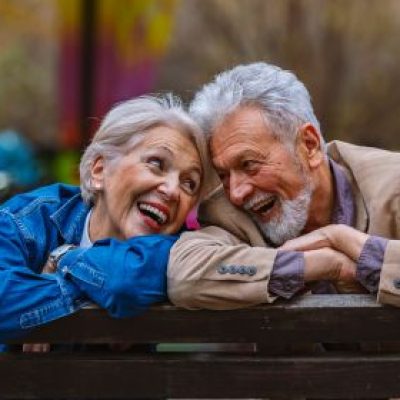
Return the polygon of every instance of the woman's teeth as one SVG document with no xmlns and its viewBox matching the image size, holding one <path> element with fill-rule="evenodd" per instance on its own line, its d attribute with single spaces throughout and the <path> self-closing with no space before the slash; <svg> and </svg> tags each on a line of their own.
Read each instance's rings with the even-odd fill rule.
<svg viewBox="0 0 400 400">
<path fill-rule="evenodd" d="M 143 203 L 139 203 L 138 206 L 139 210 L 146 215 L 153 219 L 160 225 L 164 224 L 167 220 L 167 214 L 155 207 L 148 204 Z"/>
</svg>

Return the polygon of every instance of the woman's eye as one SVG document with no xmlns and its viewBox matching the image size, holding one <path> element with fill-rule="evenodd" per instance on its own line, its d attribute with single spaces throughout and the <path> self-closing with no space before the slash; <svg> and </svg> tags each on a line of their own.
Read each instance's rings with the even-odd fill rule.
<svg viewBox="0 0 400 400">
<path fill-rule="evenodd" d="M 225 173 L 221 173 L 223 174 L 219 174 L 220 181 L 221 181 L 224 187 L 228 187 L 229 185 L 229 174 Z"/>
<path fill-rule="evenodd" d="M 163 170 L 164 166 L 164 164 L 163 160 L 157 157 L 152 157 L 147 161 L 150 165 L 155 167 L 160 170 Z"/>
<path fill-rule="evenodd" d="M 192 195 L 196 194 L 199 188 L 199 183 L 197 180 L 193 179 L 187 179 L 183 181 L 182 184 L 183 187 L 186 192 Z"/>
</svg>

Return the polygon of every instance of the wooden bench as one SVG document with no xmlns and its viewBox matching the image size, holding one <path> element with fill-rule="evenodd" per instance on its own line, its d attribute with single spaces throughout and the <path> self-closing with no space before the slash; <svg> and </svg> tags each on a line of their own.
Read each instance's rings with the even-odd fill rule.
<svg viewBox="0 0 400 400">
<path fill-rule="evenodd" d="M 41 354 L 5 353 L 0 356 L 0 399 L 124 399 L 175 398 L 313 398 L 323 399 L 368 398 L 391 398 L 400 396 L 400 353 L 393 342 L 400 339 L 400 309 L 376 304 L 373 298 L 367 295 L 312 295 L 290 302 L 232 311 L 186 311 L 167 304 L 154 307 L 140 317 L 122 320 L 110 319 L 103 310 L 95 308 L 85 309 L 73 316 L 56 321 L 33 332 L 23 342 L 80 343 L 98 344 L 103 343 L 197 343 L 197 351 L 205 343 L 220 343 L 222 346 L 209 346 L 205 350 L 225 350 L 204 352 L 192 351 L 196 346 L 159 345 L 159 349 L 169 349 L 176 352 L 117 352 L 108 350 L 108 345 L 102 351 L 69 352 L 57 351 Z"/>
</svg>

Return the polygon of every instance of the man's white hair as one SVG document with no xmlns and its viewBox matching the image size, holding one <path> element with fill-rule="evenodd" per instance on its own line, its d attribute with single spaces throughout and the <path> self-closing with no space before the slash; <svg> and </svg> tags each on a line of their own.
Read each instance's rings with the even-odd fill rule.
<svg viewBox="0 0 400 400">
<path fill-rule="evenodd" d="M 261 108 L 266 118 L 266 122 L 271 129 L 273 134 L 282 142 L 288 144 L 293 148 L 298 130 L 301 125 L 308 122 L 314 126 L 320 137 L 322 150 L 326 146 L 320 131 L 320 124 L 314 113 L 309 93 L 304 85 L 292 72 L 284 70 L 276 66 L 261 62 L 245 65 L 240 65 L 230 70 L 218 74 L 211 83 L 204 85 L 194 98 L 190 106 L 189 112 L 200 125 L 207 136 L 211 136 L 215 128 L 226 116 L 242 106 L 256 106 Z"/>
<path fill-rule="evenodd" d="M 90 203 L 95 202 L 97 191 L 92 185 L 91 174 L 91 167 L 96 159 L 101 155 L 107 161 L 118 161 L 119 157 L 126 154 L 141 141 L 148 130 L 158 126 L 164 126 L 176 129 L 186 135 L 192 142 L 198 151 L 203 169 L 207 162 L 207 152 L 204 138 L 199 127 L 184 110 L 180 99 L 172 94 L 168 94 L 161 96 L 141 96 L 118 104 L 107 113 L 90 144 L 86 149 L 80 161 L 80 179 L 82 196 L 85 202 Z"/>
</svg>

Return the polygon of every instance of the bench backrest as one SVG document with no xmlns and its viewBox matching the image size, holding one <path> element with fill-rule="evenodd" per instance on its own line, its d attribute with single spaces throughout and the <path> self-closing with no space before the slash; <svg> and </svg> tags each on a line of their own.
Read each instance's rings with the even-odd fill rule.
<svg viewBox="0 0 400 400">
<path fill-rule="evenodd" d="M 378 305 L 372 297 L 367 295 L 314 295 L 300 298 L 288 303 L 280 303 L 233 311 L 186 311 L 168 304 L 156 306 L 139 317 L 119 320 L 108 317 L 104 311 L 93 307 L 33 331 L 22 341 L 36 343 L 47 342 L 60 344 L 83 343 L 91 345 L 87 351 L 68 351 L 58 350 L 43 354 L 6 353 L 0 356 L 0 399 L 57 398 L 82 399 L 175 398 L 386 398 L 400 396 L 400 346 L 395 343 L 400 337 L 400 309 Z M 170 352 L 113 351 L 107 346 L 92 348 L 94 344 L 109 343 L 164 344 L 157 347 Z"/>
</svg>

